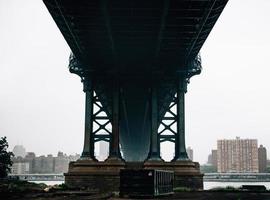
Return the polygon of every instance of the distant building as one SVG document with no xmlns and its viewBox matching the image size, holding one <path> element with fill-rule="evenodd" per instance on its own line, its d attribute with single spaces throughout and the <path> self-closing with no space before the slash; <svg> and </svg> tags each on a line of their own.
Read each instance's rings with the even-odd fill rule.
<svg viewBox="0 0 270 200">
<path fill-rule="evenodd" d="M 33 173 L 38 173 L 42 174 L 46 173 L 46 169 L 47 170 L 44 166 L 44 162 L 46 158 L 43 154 L 42 156 L 36 157 L 34 160 L 34 164 Z"/>
<path fill-rule="evenodd" d="M 73 155 L 69 155 L 68 157 L 69 161 L 75 161 L 79 159 L 80 158 L 80 154 L 77 154 Z"/>
<path fill-rule="evenodd" d="M 258 164 L 258 149 L 257 140 L 255 139 L 241 139 L 238 137 L 235 139 L 229 140 L 225 139 L 217 141 L 217 164 L 218 172 L 257 172 L 259 171 Z"/>
<path fill-rule="evenodd" d="M 60 173 L 67 172 L 68 170 L 68 165 L 70 161 L 69 160 L 67 156 L 62 153 L 64 152 L 58 152 L 58 154 L 56 158 L 54 160 L 54 172 L 56 173 Z"/>
<path fill-rule="evenodd" d="M 14 174 L 28 174 L 29 172 L 29 163 L 27 162 L 20 162 L 16 163 L 13 163 L 13 164 L 11 168 L 11 173 Z"/>
<path fill-rule="evenodd" d="M 208 155 L 208 159 L 207 164 L 211 166 L 216 170 L 217 170 L 217 150 L 213 150 L 212 149 L 211 154 Z"/>
<path fill-rule="evenodd" d="M 193 161 L 193 149 L 190 147 L 188 147 L 186 151 L 187 151 L 188 157 L 189 159 Z"/>
<path fill-rule="evenodd" d="M 217 150 L 212 150 L 212 155 L 211 153 L 212 157 L 212 160 L 211 165 L 216 168 L 214 169 L 217 169 L 218 158 L 217 157 Z"/>
<path fill-rule="evenodd" d="M 20 145 L 15 145 L 12 152 L 13 152 L 14 156 L 16 157 L 20 157 L 24 158 L 26 155 L 26 148 L 25 150 L 24 146 Z"/>
<path fill-rule="evenodd" d="M 260 173 L 264 173 L 267 172 L 267 152 L 265 147 L 262 146 L 264 145 L 260 145 L 260 147 L 258 149 L 258 157 L 259 171 Z"/>
<path fill-rule="evenodd" d="M 103 161 L 108 157 L 109 151 L 109 143 L 107 142 L 99 142 L 99 151 L 97 155 L 96 156 L 98 160 Z"/>
<path fill-rule="evenodd" d="M 212 153 L 208 155 L 207 164 L 210 165 L 212 164 Z"/>
<path fill-rule="evenodd" d="M 32 173 L 43 174 L 62 173 L 67 172 L 69 163 L 70 161 L 74 161 L 80 158 L 80 155 L 78 154 L 68 156 L 62 152 L 58 152 L 58 153 L 57 157 L 52 157 L 54 156 L 50 154 L 46 156 L 42 156 L 36 157 L 34 152 L 28 152 L 25 158 L 20 157 L 16 157 L 12 158 L 13 164 L 11 173 L 16 174 L 21 174 Z"/>
<path fill-rule="evenodd" d="M 28 162 L 21 157 L 16 157 L 12 159 L 13 163 L 11 167 L 11 173 L 14 174 L 28 174 L 29 172 L 30 166 L 29 162 Z"/>
<path fill-rule="evenodd" d="M 49 156 L 48 154 L 45 160 L 44 158 L 43 165 L 44 170 L 43 171 L 47 173 L 54 173 L 55 169 L 54 171 L 55 167 L 55 161 L 54 163 L 55 157 L 54 159 L 53 155 L 49 154 Z"/>
<path fill-rule="evenodd" d="M 26 156 L 24 157 L 27 159 L 34 159 L 36 156 L 34 152 L 27 152 Z"/>
<path fill-rule="evenodd" d="M 34 165 L 34 161 L 35 157 L 36 157 L 34 152 L 27 152 L 26 156 L 25 156 L 24 160 L 29 163 L 29 173 L 33 173 Z"/>
</svg>

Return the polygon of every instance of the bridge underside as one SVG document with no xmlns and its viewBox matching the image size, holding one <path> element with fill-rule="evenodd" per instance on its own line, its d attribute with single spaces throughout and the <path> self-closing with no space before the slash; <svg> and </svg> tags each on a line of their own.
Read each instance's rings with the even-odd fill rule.
<svg viewBox="0 0 270 200">
<path fill-rule="evenodd" d="M 192 66 L 188 63 L 194 60 L 226 4 L 227 0 L 150 0 L 146 1 L 142 0 L 119 0 L 115 1 L 105 0 L 80 1 L 80 3 L 76 3 L 72 0 L 44 0 L 47 7 L 74 54 L 80 61 L 83 65 L 77 69 L 71 69 L 72 71 L 81 75 L 87 71 L 97 71 L 103 74 L 109 72 L 116 70 L 120 73 L 133 75 L 138 74 L 144 75 L 151 74 L 153 70 L 161 71 L 168 74 L 175 74 L 175 71 L 184 70 L 192 70 Z"/>
<path fill-rule="evenodd" d="M 188 82 L 191 77 L 201 72 L 201 62 L 199 52 L 202 46 L 220 15 L 226 4 L 227 0 L 121 0 L 116 1 L 102 0 L 81 1 L 76 3 L 72 0 L 44 0 L 45 4 L 72 51 L 70 58 L 69 71 L 81 76 L 86 96 L 85 129 L 85 138 L 82 159 L 95 160 L 94 150 L 95 142 L 105 141 L 110 143 L 109 160 L 140 162 L 145 161 L 160 161 L 160 143 L 167 141 L 175 143 L 175 154 L 174 161 L 188 161 L 185 146 L 184 98 Z M 123 155 L 120 154 L 120 147 Z"/>
<path fill-rule="evenodd" d="M 149 1 L 133 0 L 127 1 L 123 0 L 117 1 L 102 0 L 82 1 L 78 4 L 71 0 L 44 0 L 48 9 L 73 52 L 70 59 L 70 71 L 81 76 L 85 84 L 89 85 L 88 81 L 92 83 L 90 94 L 95 91 L 110 123 L 113 123 L 113 94 L 112 85 L 118 84 L 119 96 L 119 113 L 120 144 L 125 159 L 131 161 L 141 161 L 147 158 L 150 146 L 152 110 L 151 94 L 153 89 L 156 96 L 156 111 L 154 112 L 157 123 L 155 130 L 159 127 L 165 114 L 174 98 L 179 82 L 188 81 L 191 76 L 200 73 L 201 63 L 197 56 L 202 45 L 206 39 L 227 2 L 226 0 L 153 0 Z M 159 142 L 168 140 L 176 143 L 176 148 L 179 148 L 180 142 L 175 140 L 178 130 L 173 130 L 171 135 L 158 138 Z M 110 130 L 105 129 L 109 136 L 100 133 L 94 134 L 93 142 L 102 140 L 111 141 L 112 135 Z M 93 116 L 89 116 L 87 124 L 94 121 Z"/>
</svg>

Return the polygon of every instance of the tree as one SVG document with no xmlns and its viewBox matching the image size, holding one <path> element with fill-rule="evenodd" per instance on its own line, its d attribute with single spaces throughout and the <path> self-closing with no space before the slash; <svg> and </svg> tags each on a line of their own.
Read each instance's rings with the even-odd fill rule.
<svg viewBox="0 0 270 200">
<path fill-rule="evenodd" d="M 12 162 L 11 157 L 15 156 L 14 155 L 12 152 L 8 152 L 7 150 L 8 146 L 8 141 L 7 143 L 6 137 L 1 137 L 0 142 L 0 178 L 4 178 L 7 177 L 8 172 L 12 171 L 11 170 Z"/>
</svg>

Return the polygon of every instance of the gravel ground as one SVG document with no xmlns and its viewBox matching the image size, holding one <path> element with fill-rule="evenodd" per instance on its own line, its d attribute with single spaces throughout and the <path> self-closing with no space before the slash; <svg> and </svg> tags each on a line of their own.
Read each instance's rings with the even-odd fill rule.
<svg viewBox="0 0 270 200">
<path fill-rule="evenodd" d="M 22 193 L 18 193 L 16 194 L 12 193 L 6 194 L 0 193 L 0 200 L 10 200 L 8 199 L 15 200 L 95 200 L 102 199 L 117 200 L 140 199 L 147 199 L 145 198 L 120 198 L 116 195 L 111 193 L 101 194 L 95 194 L 87 192 L 68 191 L 64 192 L 40 193 L 27 193 L 29 194 Z M 198 192 L 180 192 L 173 194 L 175 195 L 154 198 L 155 199 L 169 199 L 190 200 L 270 200 L 270 192 L 263 192 L 259 193 L 249 192 L 219 192 L 202 191 Z M 154 199 L 152 198 L 148 198 L 149 200 Z"/>
</svg>

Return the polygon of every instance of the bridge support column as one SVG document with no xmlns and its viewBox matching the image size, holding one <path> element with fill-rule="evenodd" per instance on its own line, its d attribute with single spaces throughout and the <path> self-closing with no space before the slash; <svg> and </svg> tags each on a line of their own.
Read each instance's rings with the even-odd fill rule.
<svg viewBox="0 0 270 200">
<path fill-rule="evenodd" d="M 174 161 L 183 160 L 189 160 L 186 150 L 185 141 L 185 94 L 187 90 L 187 82 L 186 77 L 182 76 L 179 76 L 179 79 L 177 85 L 177 132 L 175 144 L 175 154 Z"/>
<path fill-rule="evenodd" d="M 94 116 L 93 107 L 94 103 L 93 86 L 91 80 L 83 79 L 84 86 L 84 90 L 86 94 L 86 100 L 85 123 L 85 136 L 84 147 L 82 155 L 80 159 L 74 162 L 70 162 L 69 165 L 68 173 L 65 173 L 65 183 L 71 188 L 82 188 L 80 187 L 88 188 L 95 191 L 95 190 L 100 192 L 117 191 L 119 190 L 120 179 L 119 176 L 120 170 L 125 168 L 125 164 L 121 158 L 119 148 L 119 84 L 117 83 L 113 88 L 113 98 L 112 129 L 112 133 L 110 143 L 110 148 L 109 157 L 104 163 L 103 161 L 97 162 L 94 156 L 94 141 L 93 126 Z"/>
<path fill-rule="evenodd" d="M 163 160 L 160 158 L 160 146 L 158 136 L 158 103 L 157 90 L 157 86 L 155 81 L 152 85 L 151 92 L 151 135 L 150 146 L 149 157 L 146 159 L 149 161 L 159 161 Z"/>
<path fill-rule="evenodd" d="M 160 146 L 158 132 L 158 87 L 157 82 L 158 84 L 157 78 L 157 74 L 154 74 L 152 79 L 151 92 L 151 99 L 150 103 L 151 107 L 150 112 L 151 110 L 151 131 L 150 144 L 150 148 L 147 160 L 145 161 L 162 161 L 162 159 L 160 157 Z"/>
<path fill-rule="evenodd" d="M 120 92 L 119 81 L 116 77 L 113 84 L 112 105 L 112 135 L 110 143 L 109 156 L 107 160 L 107 161 L 112 160 L 121 160 L 122 162 L 122 159 L 119 146 L 119 123 L 120 105 Z"/>
<path fill-rule="evenodd" d="M 185 141 L 185 94 L 187 90 L 187 82 L 186 77 L 180 75 L 177 84 L 177 100 L 176 98 L 177 112 L 176 116 L 177 128 L 175 138 L 175 156 L 172 162 L 145 162 L 143 168 L 146 169 L 150 169 L 169 170 L 174 171 L 174 187 L 184 187 L 193 189 L 197 190 L 198 189 L 203 189 L 203 175 L 200 171 L 199 163 L 191 161 L 188 157 L 186 152 Z"/>
<path fill-rule="evenodd" d="M 81 157 L 81 159 L 88 159 L 97 161 L 94 155 L 94 145 L 93 126 L 93 89 L 92 80 L 89 78 L 85 78 L 84 76 L 83 81 L 83 90 L 85 93 L 85 121 L 84 140 L 84 144 L 83 151 Z"/>
</svg>

